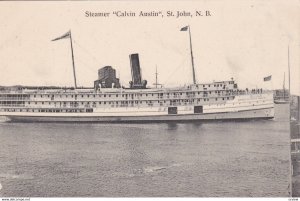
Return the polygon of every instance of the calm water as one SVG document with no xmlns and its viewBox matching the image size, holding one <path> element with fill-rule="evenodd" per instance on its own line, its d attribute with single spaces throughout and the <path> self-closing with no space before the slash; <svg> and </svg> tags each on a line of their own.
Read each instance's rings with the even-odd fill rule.
<svg viewBox="0 0 300 201">
<path fill-rule="evenodd" d="M 288 196 L 290 147 L 289 138 L 288 105 L 280 105 L 276 107 L 277 116 L 275 120 L 266 120 L 243 122 L 180 123 L 144 124 L 73 124 L 41 123 L 37 124 L 29 123 L 0 123 L 0 138 L 1 142 L 0 151 L 0 196 L 66 196 L 70 197 L 89 196 L 111 196 L 115 197 L 136 196 L 250 196 Z"/>
</svg>

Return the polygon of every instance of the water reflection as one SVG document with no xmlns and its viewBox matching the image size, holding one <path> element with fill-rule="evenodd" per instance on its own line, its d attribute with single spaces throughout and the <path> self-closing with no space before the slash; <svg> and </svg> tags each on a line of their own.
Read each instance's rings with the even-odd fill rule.
<svg viewBox="0 0 300 201">
<path fill-rule="evenodd" d="M 174 122 L 171 122 L 167 123 L 167 129 L 170 130 L 177 130 L 178 128 L 178 123 Z"/>
</svg>

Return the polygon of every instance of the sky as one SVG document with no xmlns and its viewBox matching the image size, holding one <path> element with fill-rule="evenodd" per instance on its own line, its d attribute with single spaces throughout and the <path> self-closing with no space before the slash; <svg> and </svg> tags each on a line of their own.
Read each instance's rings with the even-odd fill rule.
<svg viewBox="0 0 300 201">
<path fill-rule="evenodd" d="M 133 53 L 139 53 L 140 62 L 142 70 L 142 78 L 148 81 L 148 86 L 154 86 L 156 66 L 158 71 L 158 82 L 166 86 L 177 86 L 192 83 L 192 73 L 189 40 L 188 32 L 180 32 L 182 27 L 190 24 L 197 83 L 235 79 L 240 88 L 262 88 L 275 89 L 283 87 L 284 73 L 286 74 L 286 87 L 288 87 L 288 61 L 291 69 L 291 92 L 300 96 L 300 0 L 294 0 L 287 1 L 247 0 L 239 1 L 203 0 L 198 1 L 86 1 L 0 2 L 0 68 L 1 74 L 0 85 L 29 85 L 74 86 L 70 45 L 70 39 L 64 39 L 53 42 L 51 40 L 62 35 L 71 30 L 73 39 L 74 57 L 78 86 L 93 87 L 93 81 L 97 79 L 97 70 L 104 66 L 109 65 L 116 69 L 122 85 L 127 86 L 131 78 L 129 55 Z M 140 12 L 161 11 L 164 16 L 152 17 L 117 17 L 111 13 L 115 11 Z M 191 12 L 194 17 L 166 17 L 167 11 L 173 11 L 175 15 L 179 11 Z M 110 17 L 85 17 L 85 11 L 96 12 L 110 12 Z M 195 11 L 209 11 L 211 16 L 195 17 Z M 271 82 L 263 82 L 263 78 L 272 74 Z M 290 59 L 288 60 L 288 47 Z"/>
</svg>

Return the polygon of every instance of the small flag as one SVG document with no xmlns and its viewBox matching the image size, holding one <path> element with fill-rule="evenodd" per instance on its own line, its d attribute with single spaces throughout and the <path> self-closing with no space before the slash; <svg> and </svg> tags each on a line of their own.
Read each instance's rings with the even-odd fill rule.
<svg viewBox="0 0 300 201">
<path fill-rule="evenodd" d="M 187 31 L 189 27 L 190 26 L 186 26 L 182 28 L 181 27 L 180 31 Z"/>
<path fill-rule="evenodd" d="M 69 38 L 71 34 L 71 33 L 69 30 L 68 32 L 61 36 L 52 40 L 52 41 L 61 40 L 59 39 Z"/>
<path fill-rule="evenodd" d="M 272 76 L 270 75 L 271 76 L 264 77 L 264 81 L 270 81 Z"/>
</svg>

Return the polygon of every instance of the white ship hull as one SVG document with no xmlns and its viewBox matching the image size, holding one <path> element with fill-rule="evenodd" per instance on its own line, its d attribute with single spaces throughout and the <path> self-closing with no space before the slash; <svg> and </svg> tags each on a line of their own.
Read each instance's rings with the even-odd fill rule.
<svg viewBox="0 0 300 201">
<path fill-rule="evenodd" d="M 138 116 L 84 116 L 60 115 L 46 116 L 12 115 L 6 116 L 8 121 L 17 122 L 112 122 L 110 123 L 117 122 L 153 122 L 176 121 L 194 121 L 217 120 L 238 120 L 261 119 L 270 119 L 274 117 L 274 108 L 263 108 L 265 109 L 248 110 L 244 111 L 230 112 L 219 113 L 201 114 L 187 114 L 165 115 Z"/>
</svg>

